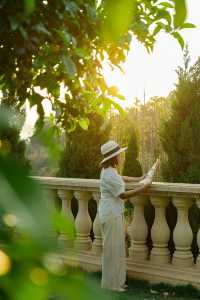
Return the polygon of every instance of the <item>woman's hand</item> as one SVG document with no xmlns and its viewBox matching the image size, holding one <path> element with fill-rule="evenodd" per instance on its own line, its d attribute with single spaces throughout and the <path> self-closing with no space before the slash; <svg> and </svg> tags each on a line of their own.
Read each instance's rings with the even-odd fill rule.
<svg viewBox="0 0 200 300">
<path fill-rule="evenodd" d="M 160 158 L 157 158 L 157 159 L 154 165 L 154 169 L 157 169 L 160 165 Z"/>
<path fill-rule="evenodd" d="M 144 179 L 145 179 L 146 174 L 142 175 L 140 178 L 139 176 L 139 181 L 143 180 Z"/>
</svg>

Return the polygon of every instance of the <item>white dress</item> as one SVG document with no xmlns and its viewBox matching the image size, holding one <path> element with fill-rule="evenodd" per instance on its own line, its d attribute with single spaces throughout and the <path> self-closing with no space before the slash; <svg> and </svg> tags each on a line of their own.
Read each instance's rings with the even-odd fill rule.
<svg viewBox="0 0 200 300">
<path fill-rule="evenodd" d="M 123 200 L 119 198 L 119 195 L 125 191 L 125 184 L 121 176 L 118 174 L 116 169 L 112 167 L 105 168 L 107 169 L 102 169 L 101 173 L 100 182 L 100 186 L 101 196 L 99 206 L 99 216 L 101 224 L 103 240 L 102 267 L 102 276 L 101 287 L 106 289 L 117 290 L 121 288 L 125 282 L 126 278 L 126 265 L 125 242 L 125 236 L 123 222 L 123 218 L 124 204 Z"/>
</svg>

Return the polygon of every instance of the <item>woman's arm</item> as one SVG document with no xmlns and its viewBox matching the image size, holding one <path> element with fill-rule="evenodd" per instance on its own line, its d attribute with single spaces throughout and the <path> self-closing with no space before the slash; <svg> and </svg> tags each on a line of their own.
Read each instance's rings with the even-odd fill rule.
<svg viewBox="0 0 200 300">
<path fill-rule="evenodd" d="M 133 197 L 140 193 L 145 191 L 151 186 L 152 182 L 152 180 L 148 180 L 146 183 L 139 187 L 133 190 L 126 191 L 118 196 L 125 201 L 129 198 L 132 197 Z"/>
<path fill-rule="evenodd" d="M 139 177 L 134 177 L 126 176 L 122 176 L 122 177 L 125 183 L 126 182 L 138 182 L 146 177 L 145 176 L 144 174 L 143 176 Z"/>
<path fill-rule="evenodd" d="M 120 197 L 120 198 L 125 200 L 131 197 L 133 197 L 138 194 L 145 191 L 147 189 L 151 186 L 153 178 L 154 175 L 157 167 L 158 167 L 159 163 L 159 159 L 157 159 L 155 163 L 152 167 L 147 174 L 147 176 L 142 178 L 143 179 L 142 186 L 139 187 L 133 190 L 126 191 L 118 196 Z M 136 178 L 134 177 L 126 177 L 125 175 L 125 178 Z M 128 182 L 130 182 L 129 179 Z M 123 178 L 124 180 L 124 175 Z"/>
</svg>

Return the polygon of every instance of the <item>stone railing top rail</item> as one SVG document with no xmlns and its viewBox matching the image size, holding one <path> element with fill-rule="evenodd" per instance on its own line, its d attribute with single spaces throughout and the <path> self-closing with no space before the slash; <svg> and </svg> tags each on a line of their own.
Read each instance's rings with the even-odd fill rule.
<svg viewBox="0 0 200 300">
<path fill-rule="evenodd" d="M 43 185 L 48 188 L 53 189 L 62 189 L 78 191 L 89 191 L 93 192 L 99 190 L 99 179 L 93 179 L 71 178 L 45 177 L 40 177 L 34 176 L 33 178 L 38 181 Z M 158 194 L 168 196 L 181 196 L 186 197 L 190 196 L 191 197 L 200 198 L 200 184 L 175 183 L 153 182 L 152 185 L 145 194 Z M 142 184 L 139 183 L 129 183 L 125 185 L 127 190 L 136 188 Z"/>
</svg>

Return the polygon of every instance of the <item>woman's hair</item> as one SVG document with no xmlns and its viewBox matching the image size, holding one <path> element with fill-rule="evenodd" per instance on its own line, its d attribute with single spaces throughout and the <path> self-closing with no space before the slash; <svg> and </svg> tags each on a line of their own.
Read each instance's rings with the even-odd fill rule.
<svg viewBox="0 0 200 300">
<path fill-rule="evenodd" d="M 102 169 L 103 168 L 107 168 L 111 166 L 112 167 L 116 167 L 114 166 L 118 165 L 118 161 L 117 156 L 115 156 L 102 163 L 100 163 L 100 168 Z"/>
</svg>

